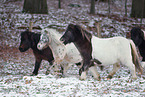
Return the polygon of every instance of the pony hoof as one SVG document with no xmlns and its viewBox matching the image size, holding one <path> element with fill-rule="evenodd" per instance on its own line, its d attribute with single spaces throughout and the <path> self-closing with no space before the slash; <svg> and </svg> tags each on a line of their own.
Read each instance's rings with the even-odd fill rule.
<svg viewBox="0 0 145 97">
<path fill-rule="evenodd" d="M 65 75 L 63 74 L 58 75 L 61 77 L 59 78 L 65 78 Z"/>
<path fill-rule="evenodd" d="M 136 77 L 132 77 L 133 80 L 136 80 L 138 78 Z"/>
<path fill-rule="evenodd" d="M 65 78 L 65 75 L 59 74 L 58 75 L 57 73 L 56 78 Z"/>
<path fill-rule="evenodd" d="M 48 72 L 47 70 L 45 74 L 46 75 L 50 74 L 49 70 Z"/>
<path fill-rule="evenodd" d="M 96 80 L 101 81 L 101 77 L 100 76 L 97 78 L 93 78 Z"/>
<path fill-rule="evenodd" d="M 137 73 L 140 75 L 142 75 L 142 72 Z"/>
<path fill-rule="evenodd" d="M 80 76 L 79 80 L 83 81 L 87 79 L 84 78 L 81 78 Z"/>
<path fill-rule="evenodd" d="M 86 72 L 82 72 L 82 73 L 79 79 L 82 80 L 86 80 Z"/>
<path fill-rule="evenodd" d="M 107 76 L 107 80 L 109 80 L 113 78 L 111 77 L 113 76 L 109 75 Z"/>
<path fill-rule="evenodd" d="M 81 77 L 80 75 L 79 80 L 83 80 L 81 81 L 86 80 L 86 77 Z"/>
</svg>

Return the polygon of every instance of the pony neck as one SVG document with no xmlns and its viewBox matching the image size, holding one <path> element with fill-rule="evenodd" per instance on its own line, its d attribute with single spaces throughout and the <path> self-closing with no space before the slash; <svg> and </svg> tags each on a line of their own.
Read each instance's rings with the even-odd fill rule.
<svg viewBox="0 0 145 97">
<path fill-rule="evenodd" d="M 83 59 L 86 59 L 86 57 L 87 57 L 87 59 L 91 59 L 93 57 L 91 56 L 92 55 L 92 45 L 91 42 L 86 39 L 85 37 L 84 39 L 80 39 L 75 42 L 74 42 L 74 44 L 76 46 L 80 53 L 80 52 L 83 58 Z M 86 56 L 87 55 L 87 56 Z"/>
<path fill-rule="evenodd" d="M 51 41 L 49 45 L 49 46 L 51 49 L 56 62 L 58 63 L 62 61 L 64 58 L 66 54 L 66 50 L 65 45 L 59 40 L 55 38 L 57 37 L 51 37 Z"/>
<path fill-rule="evenodd" d="M 32 33 L 31 36 L 31 48 L 33 49 L 37 49 L 37 45 L 40 39 L 40 34 L 34 33 Z"/>
<path fill-rule="evenodd" d="M 145 47 L 145 40 L 143 38 L 142 41 L 138 46 L 139 47 Z"/>
</svg>

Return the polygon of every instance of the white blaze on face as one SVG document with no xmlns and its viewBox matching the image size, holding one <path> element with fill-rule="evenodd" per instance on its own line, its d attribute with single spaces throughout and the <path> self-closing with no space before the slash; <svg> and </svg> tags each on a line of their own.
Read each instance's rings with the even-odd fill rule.
<svg viewBox="0 0 145 97">
<path fill-rule="evenodd" d="M 40 50 L 42 50 L 44 46 L 42 45 L 45 44 L 40 42 L 37 44 L 37 48 Z"/>
<path fill-rule="evenodd" d="M 46 44 L 49 44 L 50 40 L 47 36 L 46 34 L 42 34 L 40 37 L 39 43 L 37 44 L 37 48 L 40 50 L 45 49 L 48 45 Z"/>
</svg>

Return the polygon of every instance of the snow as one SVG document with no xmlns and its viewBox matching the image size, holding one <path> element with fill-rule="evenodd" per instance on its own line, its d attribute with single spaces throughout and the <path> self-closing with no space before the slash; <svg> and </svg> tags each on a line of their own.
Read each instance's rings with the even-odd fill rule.
<svg viewBox="0 0 145 97">
<path fill-rule="evenodd" d="M 121 67 L 125 69 L 120 69 L 111 80 L 107 80 L 107 74 L 106 70 L 108 70 L 110 71 L 112 67 L 106 67 L 104 71 L 100 71 L 99 69 L 100 76 L 101 74 L 102 80 L 100 81 L 94 80 L 89 74 L 87 79 L 84 81 L 82 81 L 78 79 L 78 75 L 71 75 L 71 69 L 68 72 L 69 75 L 68 76 L 64 78 L 60 78 L 56 77 L 56 75 L 49 74 L 49 75 L 42 74 L 42 73 L 36 76 L 10 75 L 4 76 L 6 77 L 1 76 L 0 79 L 0 96 L 25 96 L 29 96 L 34 97 L 32 96 L 39 97 L 37 96 L 48 97 L 62 97 L 73 96 L 78 97 L 83 96 L 88 97 L 92 97 L 96 96 L 101 97 L 116 96 L 114 97 L 120 96 L 124 97 L 129 96 L 137 97 L 144 96 L 145 85 L 145 81 L 142 77 L 141 79 L 139 76 L 137 80 L 132 80 L 130 77 L 132 76 L 128 73 L 128 69 L 124 67 Z M 75 66 L 71 68 L 77 68 L 76 66 Z M 120 75 L 120 79 L 119 77 Z"/>
<path fill-rule="evenodd" d="M 78 73 L 79 67 L 73 66 L 67 71 L 68 75 L 64 78 L 60 78 L 54 74 L 45 75 L 45 71 L 49 64 L 45 61 L 42 61 L 38 76 L 30 76 L 33 70 L 35 61 L 31 49 L 24 53 L 20 53 L 18 49 L 20 41 L 20 33 L 25 30 L 26 27 L 28 27 L 30 20 L 32 16 L 31 14 L 21 13 L 22 8 L 23 4 L 23 0 L 18 0 L 15 2 L 8 2 L 11 0 L 3 0 L 0 4 L 1 5 L 0 10 L 0 70 L 0 97 L 5 97 L 3 96 L 9 97 L 16 96 L 21 97 L 19 96 L 26 97 L 73 97 L 71 96 L 78 97 L 109 97 L 107 96 L 116 97 L 145 97 L 145 80 L 144 73 L 140 78 L 139 74 L 137 80 L 132 80 L 128 67 L 121 66 L 121 67 L 111 80 L 107 80 L 108 73 L 112 70 L 112 66 L 105 67 L 102 72 L 98 67 L 98 71 L 101 76 L 101 81 L 94 80 L 89 71 L 86 81 L 80 81 Z M 63 0 L 62 9 L 58 9 L 57 5 L 58 1 L 48 0 L 48 10 L 49 8 L 48 14 L 33 14 L 33 26 L 36 27 L 40 26 L 41 28 L 51 26 L 56 29 L 62 33 L 64 33 L 66 28 L 69 23 L 77 23 L 82 25 L 86 28 L 92 33 L 97 32 L 93 28 L 89 29 L 89 22 L 93 21 L 93 23 L 100 22 L 101 33 L 102 37 L 122 36 L 126 38 L 126 34 L 130 31 L 133 26 L 139 26 L 140 20 L 139 18 L 135 19 L 129 17 L 131 9 L 131 1 L 133 0 L 128 0 L 127 9 L 128 7 L 128 16 L 126 20 L 124 20 L 124 7 L 121 7 L 125 4 L 123 0 L 115 0 L 111 4 L 111 13 L 109 18 L 108 15 L 108 7 L 107 3 L 101 2 L 97 2 L 96 7 L 96 15 L 92 15 L 88 14 L 89 12 L 90 3 L 89 0 Z M 67 7 L 71 3 L 76 4 L 80 4 L 81 7 Z M 38 33 L 41 31 L 38 29 L 33 29 L 34 32 Z M 144 23 L 141 28 L 145 29 Z M 143 23 L 145 22 L 145 19 L 143 19 Z M 90 26 L 94 26 L 91 23 Z"/>
</svg>

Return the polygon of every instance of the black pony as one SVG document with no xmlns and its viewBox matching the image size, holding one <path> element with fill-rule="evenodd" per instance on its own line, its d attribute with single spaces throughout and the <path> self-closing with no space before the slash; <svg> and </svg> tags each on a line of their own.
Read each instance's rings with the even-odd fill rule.
<svg viewBox="0 0 145 97">
<path fill-rule="evenodd" d="M 143 30 L 142 32 L 141 28 L 137 27 L 133 27 L 131 30 L 131 38 L 135 44 L 138 48 L 141 56 L 143 57 L 142 61 L 145 61 L 145 39 L 144 35 L 145 37 Z"/>
<path fill-rule="evenodd" d="M 32 75 L 37 75 L 38 73 L 38 69 L 39 71 L 40 65 L 42 60 L 47 60 L 50 64 L 51 66 L 53 63 L 54 58 L 51 50 L 49 47 L 49 46 L 45 49 L 41 50 L 41 51 L 37 49 L 37 45 L 40 39 L 40 34 L 37 34 L 29 31 L 25 31 L 21 33 L 21 42 L 19 48 L 20 52 L 24 52 L 28 50 L 30 47 L 33 51 L 33 53 L 35 57 L 35 67 L 33 72 Z"/>
</svg>

